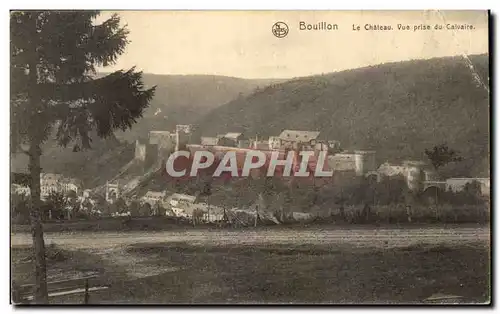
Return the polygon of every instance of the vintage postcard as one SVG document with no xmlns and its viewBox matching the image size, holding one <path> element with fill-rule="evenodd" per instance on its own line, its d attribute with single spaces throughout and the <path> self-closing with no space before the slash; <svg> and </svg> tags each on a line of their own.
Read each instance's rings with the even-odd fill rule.
<svg viewBox="0 0 500 314">
<path fill-rule="evenodd" d="M 11 304 L 337 304 L 491 304 L 490 190 L 490 144 L 489 11 L 10 11 Z"/>
</svg>

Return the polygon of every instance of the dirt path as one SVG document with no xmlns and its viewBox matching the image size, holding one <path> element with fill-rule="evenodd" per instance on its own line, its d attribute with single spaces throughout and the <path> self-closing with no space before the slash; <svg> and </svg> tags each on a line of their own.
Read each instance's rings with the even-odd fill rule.
<svg viewBox="0 0 500 314">
<path fill-rule="evenodd" d="M 205 244 L 218 245 L 240 244 L 245 245 L 270 243 L 277 244 L 333 244 L 337 243 L 365 247 L 399 247 L 422 243 L 432 244 L 447 243 L 489 242 L 490 236 L 490 231 L 488 227 L 462 227 L 450 228 L 434 227 L 405 229 L 399 228 L 356 228 L 337 230 L 333 229 L 323 230 L 318 228 L 314 229 L 244 230 L 197 230 L 150 232 L 126 232 L 122 233 L 114 232 L 84 233 L 49 233 L 45 235 L 46 243 L 74 249 L 101 249 L 117 247 L 137 243 L 178 242 L 187 242 L 193 245 L 201 245 Z M 11 234 L 11 246 L 26 245 L 31 245 L 31 236 L 27 234 L 18 234 Z"/>
</svg>

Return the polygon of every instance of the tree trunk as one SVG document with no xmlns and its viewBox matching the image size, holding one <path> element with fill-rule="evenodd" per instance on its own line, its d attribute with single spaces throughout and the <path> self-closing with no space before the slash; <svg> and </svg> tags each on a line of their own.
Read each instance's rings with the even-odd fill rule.
<svg viewBox="0 0 500 314">
<path fill-rule="evenodd" d="M 41 203 L 40 198 L 40 174 L 41 170 L 40 165 L 40 161 L 41 151 L 39 145 L 32 143 L 30 149 L 30 159 L 29 166 L 31 178 L 31 183 L 30 187 L 31 193 L 31 224 L 35 258 L 35 288 L 34 299 L 36 304 L 44 304 L 48 303 L 47 281 L 46 274 L 45 246 L 44 241 L 40 207 Z"/>
<path fill-rule="evenodd" d="M 34 114 L 28 127 L 28 135 L 30 143 L 29 152 L 29 168 L 31 179 L 30 185 L 31 199 L 31 206 L 30 210 L 32 234 L 35 258 L 35 286 L 34 301 L 38 304 L 48 304 L 48 297 L 46 271 L 45 248 L 41 218 L 40 183 L 40 174 L 41 170 L 40 166 L 41 148 L 41 136 L 45 130 L 40 117 L 38 109 L 41 105 L 41 98 L 38 92 L 38 78 L 37 65 L 39 61 L 39 55 L 37 49 L 37 44 L 35 41 L 33 51 L 29 51 L 29 64 L 28 95 L 29 105 Z M 33 38 L 37 38 L 38 31 L 37 26 L 37 17 L 39 13 L 33 13 L 31 20 L 30 31 Z"/>
</svg>

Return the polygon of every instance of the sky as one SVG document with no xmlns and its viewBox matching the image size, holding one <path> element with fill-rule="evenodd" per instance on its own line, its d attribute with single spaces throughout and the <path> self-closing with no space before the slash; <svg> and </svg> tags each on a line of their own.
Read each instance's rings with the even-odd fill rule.
<svg viewBox="0 0 500 314">
<path fill-rule="evenodd" d="M 123 23 L 128 26 L 130 43 L 116 65 L 98 70 L 107 72 L 122 69 L 128 69 L 134 66 L 147 73 L 162 74 L 200 74 L 221 75 L 248 78 L 290 78 L 332 72 L 389 62 L 468 54 L 488 53 L 488 17 L 486 11 L 201 11 L 118 11 Z M 311 24 L 323 22 L 338 25 L 338 31 L 301 31 L 298 26 L 301 21 Z M 289 28 L 288 36 L 278 39 L 271 32 L 273 24 L 279 21 L 285 22 Z M 390 25 L 395 29 L 391 31 L 364 31 L 364 24 Z M 474 26 L 474 30 L 447 30 L 446 24 L 465 24 Z M 413 31 L 414 26 L 422 24 L 430 25 L 432 29 Z M 407 31 L 396 30 L 398 24 L 409 25 L 411 29 Z M 114 12 L 104 11 L 100 19 L 108 17 Z M 443 30 L 433 30 L 436 24 L 443 25 Z M 361 31 L 353 31 L 353 26 L 360 25 Z"/>
</svg>

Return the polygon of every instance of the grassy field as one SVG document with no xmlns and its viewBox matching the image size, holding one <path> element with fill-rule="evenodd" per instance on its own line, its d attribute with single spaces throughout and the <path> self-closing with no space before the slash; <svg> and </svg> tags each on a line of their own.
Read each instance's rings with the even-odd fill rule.
<svg viewBox="0 0 500 314">
<path fill-rule="evenodd" d="M 64 273 L 87 272 L 91 271 L 102 275 L 101 282 L 109 285 L 110 289 L 92 294 L 89 302 L 98 304 L 109 303 L 277 303 L 406 303 L 420 302 L 433 294 L 442 293 L 464 296 L 468 302 L 488 302 L 490 293 L 489 282 L 490 258 L 488 244 L 483 242 L 474 242 L 458 244 L 413 244 L 408 246 L 388 248 L 362 247 L 338 243 L 316 244 L 274 244 L 268 243 L 195 245 L 185 242 L 154 242 L 122 245 L 110 248 L 70 250 L 49 245 L 49 276 L 52 280 Z M 32 266 L 29 260 L 30 248 L 21 246 L 12 249 L 13 277 L 17 282 L 29 282 Z M 54 302 L 81 302 L 81 297 Z"/>
<path fill-rule="evenodd" d="M 192 223 L 186 220 L 177 220 L 174 218 L 161 216 L 159 217 L 135 217 L 131 219 L 123 218 L 107 218 L 92 220 L 88 220 L 56 222 L 47 222 L 43 224 L 44 232 L 50 233 L 73 232 L 107 232 L 114 231 L 118 232 L 141 231 L 156 231 L 189 230 L 198 229 L 202 230 L 211 229 L 222 229 L 214 224 L 201 224 L 193 227 Z M 418 216 L 410 223 L 403 219 L 396 220 L 397 222 L 388 223 L 386 218 L 379 222 L 375 222 L 364 224 L 353 224 L 342 221 L 333 221 L 329 220 L 310 222 L 297 222 L 288 224 L 274 225 L 260 225 L 259 228 L 276 230 L 285 229 L 295 229 L 304 227 L 329 228 L 362 228 L 387 227 L 392 228 L 400 226 L 407 228 L 435 227 L 450 226 L 489 226 L 488 221 L 475 222 L 471 223 L 454 223 L 452 219 L 448 223 L 444 222 L 418 222 Z M 11 224 L 11 233 L 29 233 L 31 229 L 30 224 Z M 251 227 L 253 230 L 253 223 Z"/>
</svg>

